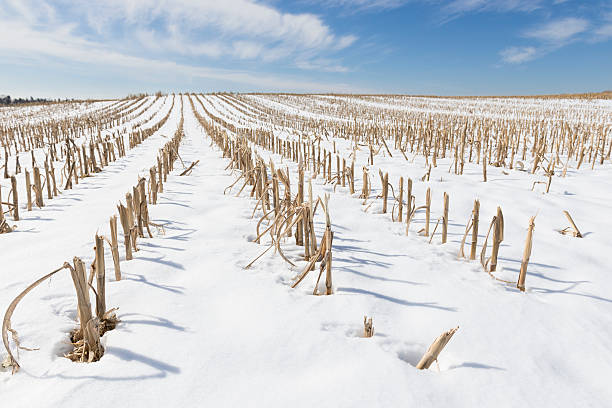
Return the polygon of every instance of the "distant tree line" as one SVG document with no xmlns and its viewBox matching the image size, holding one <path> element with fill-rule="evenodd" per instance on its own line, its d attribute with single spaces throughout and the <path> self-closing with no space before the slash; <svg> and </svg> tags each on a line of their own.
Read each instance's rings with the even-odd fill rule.
<svg viewBox="0 0 612 408">
<path fill-rule="evenodd" d="M 30 96 L 29 98 L 17 98 L 13 99 L 10 95 L 0 95 L 0 105 L 13 105 L 31 103 L 38 103 L 51 102 L 51 100 L 44 98 L 34 98 Z"/>
</svg>

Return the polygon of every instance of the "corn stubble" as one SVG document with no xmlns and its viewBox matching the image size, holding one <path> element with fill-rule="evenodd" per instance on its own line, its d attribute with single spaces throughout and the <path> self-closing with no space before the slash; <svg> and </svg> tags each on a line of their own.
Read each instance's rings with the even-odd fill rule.
<svg viewBox="0 0 612 408">
<path fill-rule="evenodd" d="M 533 178 L 532 186 L 545 185 L 545 194 L 554 191 L 553 177 L 565 177 L 569 168 L 602 166 L 611 155 L 610 129 L 597 124 L 596 114 L 579 125 L 567 122 L 562 113 L 517 108 L 515 112 L 499 104 L 483 103 L 495 115 L 462 115 L 422 109 L 397 110 L 365 104 L 357 106 L 346 103 L 327 105 L 316 102 L 316 97 L 303 96 L 300 103 L 318 115 L 317 119 L 283 111 L 238 95 L 220 96 L 246 117 L 289 129 L 296 138 L 280 137 L 271 130 L 235 125 L 209 111 L 199 98 L 189 94 L 188 99 L 195 117 L 228 161 L 228 169 L 240 171 L 240 176 L 225 192 L 240 184 L 239 196 L 245 189 L 256 201 L 252 217 L 258 216 L 255 242 L 260 243 L 267 238 L 270 245 L 247 268 L 271 249 L 293 268 L 299 260 L 305 262 L 305 267 L 294 279 L 293 288 L 297 287 L 319 262 L 319 272 L 312 294 L 319 294 L 319 282 L 325 274 L 325 295 L 333 294 L 332 269 L 333 235 L 328 195 L 314 199 L 310 178 L 306 197 L 306 171 L 313 178 L 321 177 L 324 183 L 344 190 L 364 202 L 365 212 L 376 203 L 383 215 L 389 213 L 388 202 L 392 200 L 391 219 L 405 224 L 406 236 L 417 212 L 424 211 L 425 222 L 418 233 L 432 240 L 441 221 L 441 243 L 447 244 L 450 212 L 449 195 L 444 191 L 441 216 L 430 234 L 431 216 L 437 217 L 440 203 L 432 205 L 431 177 L 439 178 L 441 160 L 447 158 L 451 161 L 448 172 L 462 177 L 466 168 L 482 172 L 482 182 L 495 182 L 488 177 L 502 169 L 521 171 Z M 2 144 L 5 154 L 4 177 L 12 181 L 7 201 L 3 202 L 0 186 L 0 233 L 11 232 L 2 205 L 16 222 L 20 220 L 16 175 L 22 172 L 17 153 L 31 151 L 32 167 L 24 172 L 27 211 L 45 206 L 44 197 L 49 201 L 62 192 L 57 188 L 70 189 L 85 177 L 92 177 L 161 128 L 169 118 L 175 102 L 173 96 L 171 110 L 151 128 L 143 128 L 144 121 L 129 134 L 101 137 L 99 129 L 129 120 L 137 109 L 147 108 L 146 98 L 139 96 L 119 108 L 121 104 L 83 115 L 76 121 L 56 120 L 50 124 L 58 129 L 57 133 L 43 132 L 41 124 L 19 128 L 0 128 Z M 106 308 L 105 287 L 104 242 L 109 242 L 116 281 L 121 279 L 117 218 L 114 214 L 110 219 L 110 239 L 96 235 L 95 258 L 90 279 L 96 278 L 95 309 L 93 314 L 84 262 L 78 257 L 30 285 L 10 304 L 3 321 L 2 338 L 9 355 L 7 362 L 16 371 L 19 366 L 9 347 L 9 332 L 19 348 L 17 333 L 9 327 L 12 313 L 21 299 L 44 280 L 63 269 L 70 270 L 77 297 L 79 325 L 70 336 L 75 349 L 67 356 L 75 361 L 96 362 L 104 353 L 99 337 L 118 323 L 113 311 Z M 122 230 L 126 262 L 138 251 L 137 240 L 153 236 L 150 226 L 162 228 L 151 221 L 148 207 L 156 204 L 177 159 L 184 165 L 180 176 L 189 176 L 199 161 L 186 166 L 178 153 L 183 131 L 183 116 L 172 139 L 161 149 L 146 178 L 141 178 L 117 207 Z M 501 244 L 504 240 L 504 215 L 498 206 L 481 248 L 480 259 L 483 270 L 496 280 L 513 285 L 524 292 L 528 265 L 532 251 L 536 217 L 530 217 L 518 279 L 515 284 L 496 277 Z M 377 197 L 370 176 L 376 162 L 380 163 L 394 155 L 401 160 L 413 163 L 418 157 L 424 172 L 421 189 L 409 177 L 404 190 L 404 177 L 400 176 L 397 197 L 389 180 L 394 177 L 379 167 L 380 193 Z M 480 216 L 480 201 L 476 198 L 461 242 L 459 257 L 476 261 Z M 415 367 L 426 370 L 434 362 L 459 328 L 440 334 Z M 297 183 L 293 194 L 289 169 L 275 168 L 272 159 L 268 165 L 256 152 L 262 148 L 297 164 Z M 323 139 L 330 140 L 330 136 L 350 142 L 351 153 L 345 157 L 333 141 L 333 148 L 322 146 Z M 357 152 L 362 149 L 366 152 L 368 165 L 362 168 L 360 191 L 354 170 Z M 292 238 L 304 254 L 290 259 L 283 251 L 282 245 Z M 314 227 L 319 205 L 324 212 L 325 228 L 322 236 L 317 238 Z M 583 237 L 568 211 L 563 211 L 571 226 L 559 232 L 579 238 Z M 87 142 L 78 147 L 71 136 L 78 128 L 89 134 Z M 374 331 L 371 318 L 364 317 L 364 337 L 372 337 Z M 292 95 L 265 95 L 278 102 L 296 101 Z M 399 105 L 418 103 L 402 96 L 387 96 Z M 40 166 L 34 155 L 34 149 L 46 149 L 44 163 Z M 15 155 L 15 175 L 9 175 L 8 156 Z M 367 102 L 379 96 L 353 96 Z M 425 191 L 424 204 L 417 205 L 416 196 L 422 197 Z M 493 248 L 487 258 L 487 251 L 490 234 Z M 592 95 L 579 95 L 572 98 L 589 99 Z M 469 239 L 469 257 L 463 252 Z M 448 103 L 431 98 L 428 103 Z M 195 101 L 206 115 L 199 114 Z M 347 120 L 332 120 L 333 115 Z M 159 113 L 151 112 L 149 120 Z"/>
<path fill-rule="evenodd" d="M 77 311 L 79 326 L 71 332 L 69 336 L 73 349 L 64 356 L 75 362 L 96 362 L 103 356 L 104 352 L 100 339 L 106 332 L 115 328 L 119 321 L 115 313 L 116 308 L 106 309 L 106 268 L 104 254 L 105 241 L 109 245 L 113 261 L 115 280 L 120 282 L 121 276 L 117 222 L 117 218 L 114 214 L 109 220 L 110 238 L 95 234 L 94 258 L 88 280 L 85 265 L 80 257 L 74 257 L 72 264 L 65 262 L 61 267 L 42 277 L 30 285 L 12 301 L 5 313 L 2 326 L 2 340 L 8 355 L 3 363 L 3 367 L 11 367 L 13 374 L 19 370 L 20 366 L 10 346 L 9 333 L 18 350 L 30 350 L 20 345 L 17 332 L 11 328 L 11 318 L 16 307 L 27 294 L 44 281 L 63 270 L 69 270 L 74 285 L 77 299 Z M 138 195 L 138 207 L 134 207 L 128 192 L 127 207 L 120 203 L 118 210 L 124 232 L 124 243 L 126 254 L 126 261 L 132 259 L 132 250 L 137 250 L 136 241 L 139 232 L 142 237 L 145 228 L 151 237 L 150 225 L 158 226 L 163 233 L 163 226 L 159 226 L 150 221 L 145 186 L 149 184 L 149 195 L 152 205 L 156 200 L 157 194 L 163 188 L 160 180 L 172 170 L 174 161 L 178 158 L 178 148 L 183 136 L 183 123 L 182 116 L 173 138 L 160 150 L 158 162 L 162 161 L 166 167 L 158 172 L 156 168 L 148 174 L 151 179 L 140 178 L 134 190 Z M 117 160 L 109 143 L 90 152 L 98 151 L 101 165 L 106 166 L 110 160 Z M 30 186 L 36 196 L 36 205 L 43 207 L 42 186 L 40 186 L 40 172 L 34 167 L 34 184 Z M 16 178 L 12 176 L 13 204 L 11 209 L 15 220 L 19 220 L 16 189 Z M 155 131 L 133 133 L 130 142 L 132 148 Z M 82 159 L 86 166 L 82 171 L 82 176 L 87 176 L 86 168 L 91 172 L 102 171 L 94 162 L 89 168 L 87 159 Z M 89 291 L 91 288 L 94 294 L 95 308 L 93 312 Z M 4 226 L 5 220 L 0 204 L 0 226 Z M 50 188 L 46 192 L 49 198 L 55 196 L 54 189 Z M 120 155 L 125 154 L 122 144 L 118 144 Z M 53 169 L 49 168 L 48 177 L 53 177 Z M 47 178 L 47 186 L 53 185 L 52 179 Z M 95 277 L 96 289 L 91 285 Z M 159 128 L 163 123 L 159 122 L 154 128 Z M 28 187 L 28 198 L 30 198 L 30 187 Z M 162 121 L 167 120 L 170 111 Z M 26 171 L 26 181 L 30 179 Z"/>
</svg>

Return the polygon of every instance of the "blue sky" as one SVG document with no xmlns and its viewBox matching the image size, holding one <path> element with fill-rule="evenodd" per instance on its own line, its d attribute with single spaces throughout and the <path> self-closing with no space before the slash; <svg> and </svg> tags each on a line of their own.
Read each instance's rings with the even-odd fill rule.
<svg viewBox="0 0 612 408">
<path fill-rule="evenodd" d="M 454 95 L 493 95 L 579 92 L 612 89 L 612 0 L 302 0 L 288 1 L 266 0 L 0 0 L 0 95 L 56 97 L 120 97 L 132 92 L 177 91 L 258 91 L 396 93 Z"/>
</svg>

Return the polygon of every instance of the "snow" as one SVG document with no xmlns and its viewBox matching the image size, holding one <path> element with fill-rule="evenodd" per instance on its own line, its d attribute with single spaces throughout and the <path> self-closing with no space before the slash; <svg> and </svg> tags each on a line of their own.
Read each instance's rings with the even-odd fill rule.
<svg viewBox="0 0 612 408">
<path fill-rule="evenodd" d="M 314 197 L 328 193 L 334 234 L 333 258 L 334 295 L 313 297 L 314 271 L 294 290 L 289 286 L 306 263 L 297 259 L 301 250 L 289 240 L 282 247 L 298 267 L 293 268 L 270 252 L 248 269 L 243 268 L 268 246 L 253 242 L 258 217 L 250 218 L 256 201 L 245 191 L 237 198 L 238 186 L 226 195 L 223 190 L 238 178 L 194 117 L 188 97 L 183 95 L 185 137 L 179 152 L 185 164 L 200 160 L 190 176 L 178 176 L 183 169 L 179 161 L 150 212 L 153 222 L 164 225 L 165 234 L 154 230 L 154 238 L 141 240 L 133 261 L 125 262 L 120 241 L 122 280 L 115 283 L 107 247 L 107 306 L 118 307 L 119 326 L 102 337 L 106 353 L 98 363 L 76 364 L 61 356 L 69 350 L 68 333 L 77 325 L 75 292 L 68 273 L 60 273 L 25 296 L 11 320 L 23 346 L 40 350 L 19 352 L 20 372 L 0 371 L 0 393 L 7 406 L 166 406 L 394 406 L 603 407 L 612 405 L 612 393 L 607 376 L 612 366 L 612 280 L 610 276 L 612 228 L 612 164 L 568 170 L 567 178 L 554 175 L 549 195 L 539 185 L 531 192 L 532 181 L 543 179 L 527 172 L 489 167 L 489 181 L 483 184 L 480 166 L 467 164 L 462 177 L 448 172 L 450 159 L 439 160 L 428 182 L 422 182 L 425 164 L 421 157 L 408 162 L 399 154 L 377 158 L 370 171 L 374 195 L 379 194 L 378 168 L 389 172 L 390 182 L 396 187 L 400 176 L 413 178 L 417 205 L 423 204 L 426 187 L 432 190 L 432 221 L 441 216 L 443 192 L 450 194 L 449 242 L 443 246 L 437 233 L 432 241 L 415 233 L 424 226 L 424 214 L 417 214 L 406 237 L 404 224 L 393 222 L 378 199 L 369 207 L 345 188 L 322 183 L 321 177 L 312 180 Z M 176 130 L 180 115 L 179 95 L 166 125 L 125 156 L 32 212 L 22 209 L 16 232 L 0 235 L 0 308 L 4 311 L 12 299 L 30 283 L 76 256 L 91 264 L 94 233 L 108 234 L 108 219 L 139 176 L 147 174 L 160 148 Z M 459 245 L 475 198 L 481 199 L 479 250 L 497 205 L 504 210 L 505 228 L 497 277 L 516 281 L 529 218 L 537 214 L 532 256 L 528 269 L 525 293 L 490 278 L 477 261 L 458 260 Z M 434 338 L 456 325 L 460 328 L 439 357 L 439 366 L 421 372 L 414 367 Z M 199 97 L 209 111 L 237 125 L 252 121 L 220 97 Z M 585 237 L 581 240 L 557 232 L 568 225 L 561 210 L 569 210 Z M 262 157 L 290 170 L 295 183 L 297 165 L 257 147 Z M 367 150 L 356 155 L 356 188 L 361 186 L 361 167 L 367 163 Z M 373 317 L 375 336 L 362 339 L 363 315 Z M 611 105 L 599 103 L 592 118 L 610 117 Z M 338 152 L 347 157 L 351 144 L 337 139 Z M 319 240 L 325 224 L 317 212 L 316 233 Z M 164 116 L 172 100 L 160 101 L 164 108 L 150 123 Z M 282 137 L 291 137 L 288 129 L 275 130 Z M 321 114 L 304 110 L 303 116 L 316 117 Z M 139 120 L 133 120 L 119 131 L 126 131 Z M 250 97 L 258 103 L 268 97 Z M 205 113 L 194 99 L 199 114 Z M 270 101 L 278 109 L 282 102 Z"/>
</svg>

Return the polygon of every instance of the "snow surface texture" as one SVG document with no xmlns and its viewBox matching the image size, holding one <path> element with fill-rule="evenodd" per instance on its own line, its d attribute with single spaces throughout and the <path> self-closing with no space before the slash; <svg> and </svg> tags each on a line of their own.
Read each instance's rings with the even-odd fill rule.
<svg viewBox="0 0 612 408">
<path fill-rule="evenodd" d="M 610 275 L 612 231 L 612 166 L 609 160 L 595 168 L 569 169 L 566 178 L 555 176 L 549 194 L 532 190 L 533 174 L 490 166 L 488 183 L 483 183 L 480 167 L 468 165 L 461 177 L 447 171 L 452 161 L 440 159 L 428 182 L 421 182 L 425 165 L 420 157 L 409 163 L 393 150 L 393 158 L 380 155 L 371 169 L 374 196 L 379 194 L 378 168 L 388 172 L 394 186 L 401 176 L 412 178 L 418 206 L 423 203 L 426 187 L 432 188 L 432 221 L 441 216 L 443 191 L 450 195 L 449 243 L 442 245 L 438 234 L 432 241 L 415 233 L 424 226 L 423 214 L 418 214 L 407 237 L 404 224 L 393 222 L 377 199 L 367 208 L 344 187 L 334 188 L 319 178 L 311 180 L 315 197 L 329 192 L 332 223 L 334 295 L 311 296 L 316 274 L 312 273 L 294 290 L 289 286 L 306 263 L 298 260 L 301 249 L 288 240 L 283 251 L 298 265 L 294 269 L 271 251 L 246 271 L 244 267 L 267 247 L 253 242 L 257 218 L 250 218 L 256 201 L 245 192 L 236 198 L 237 188 L 224 195 L 224 191 L 236 178 L 193 115 L 188 97 L 183 95 L 185 136 L 179 153 L 186 165 L 200 159 L 191 176 L 177 176 L 184 168 L 177 163 L 150 213 L 154 223 L 165 225 L 165 233 L 141 240 L 133 261 L 125 262 L 121 238 L 122 281 L 114 282 L 110 253 L 107 249 L 107 307 L 118 307 L 119 326 L 102 337 L 105 353 L 100 362 L 77 365 L 62 356 L 70 349 L 68 334 L 77 324 L 76 299 L 69 273 L 60 273 L 31 292 L 18 306 L 11 322 L 24 346 L 40 350 L 19 352 L 20 372 L 0 371 L 0 397 L 10 407 L 53 406 L 298 406 L 319 407 L 390 406 L 604 407 L 612 405 L 609 374 L 612 366 L 612 279 Z M 165 126 L 125 156 L 33 212 L 22 211 L 14 233 L 0 235 L 0 306 L 2 313 L 14 297 L 30 283 L 76 255 L 91 264 L 94 233 L 108 234 L 108 221 L 120 199 L 153 164 L 158 150 L 175 132 L 181 114 L 178 100 Z M 537 214 L 532 255 L 528 270 L 525 293 L 490 278 L 477 261 L 457 260 L 459 245 L 475 198 L 481 199 L 480 245 L 498 205 L 504 210 L 505 230 L 497 276 L 516 282 L 529 217 Z M 207 110 L 237 125 L 264 126 L 255 116 L 263 113 L 252 107 L 241 112 L 221 96 L 198 96 Z M 420 372 L 414 366 L 438 334 L 458 325 L 460 329 L 440 355 L 439 365 Z M 584 235 L 583 240 L 557 233 L 568 224 L 561 210 L 569 210 Z M 263 158 L 288 168 L 295 183 L 297 165 L 258 148 Z M 612 117 L 612 104 L 598 100 L 592 117 Z M 363 339 L 363 315 L 373 316 L 375 336 Z M 356 157 L 356 185 L 361 187 L 361 166 L 368 164 L 366 150 Z M 252 96 L 260 106 L 284 106 L 279 98 Z M 168 112 L 171 97 L 156 102 L 162 109 L 153 123 Z M 348 151 L 349 141 L 336 139 L 337 151 Z M 399 101 L 373 99 L 370 103 L 399 105 Z M 566 101 L 542 101 L 572 110 Z M 319 240 L 325 224 L 318 217 L 316 227 Z M 278 128 L 275 133 L 291 139 L 291 131 Z M 305 110 L 303 116 L 316 117 L 322 112 Z M 199 115 L 207 115 L 194 99 Z"/>
</svg>

